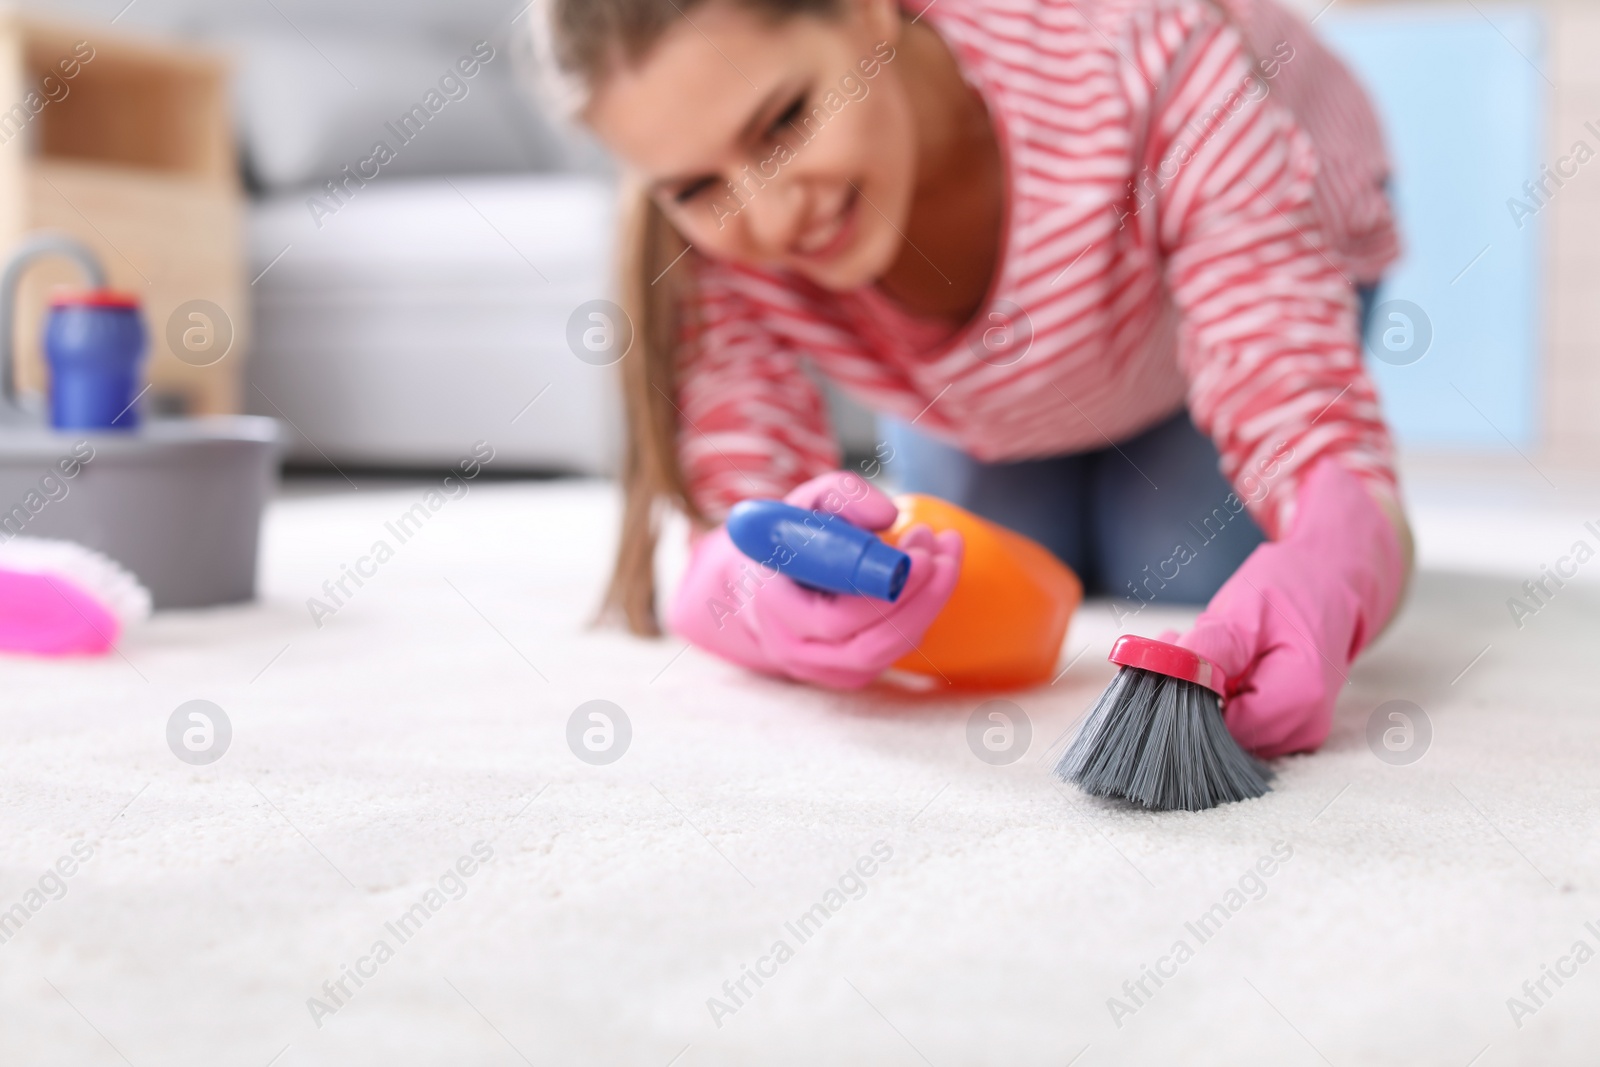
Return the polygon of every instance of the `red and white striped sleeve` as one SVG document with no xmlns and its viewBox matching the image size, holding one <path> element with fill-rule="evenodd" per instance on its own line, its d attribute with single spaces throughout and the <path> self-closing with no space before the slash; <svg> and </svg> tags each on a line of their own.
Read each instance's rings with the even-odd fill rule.
<svg viewBox="0 0 1600 1067">
<path fill-rule="evenodd" d="M 1397 494 L 1392 445 L 1373 384 L 1361 364 L 1353 282 L 1327 253 L 1313 197 L 1318 162 L 1311 141 L 1272 94 L 1270 82 L 1253 78 L 1253 62 L 1234 27 L 1207 5 L 1184 5 L 1156 22 L 1148 47 L 1136 51 L 1158 91 L 1145 164 L 1170 179 L 1159 189 L 1156 228 L 1168 285 L 1182 314 L 1178 357 L 1188 380 L 1191 416 L 1217 444 L 1225 474 L 1271 537 L 1287 527 L 1300 479 L 1314 461 L 1332 455 L 1383 497 Z"/>
<path fill-rule="evenodd" d="M 803 367 L 801 355 L 764 325 L 762 311 L 740 287 L 755 281 L 735 267 L 699 259 L 696 265 L 696 294 L 676 374 L 679 424 L 679 458 L 692 499 L 708 519 L 719 523 L 733 504 L 749 497 L 780 497 L 811 477 L 838 468 L 841 459 L 819 387 Z"/>
</svg>

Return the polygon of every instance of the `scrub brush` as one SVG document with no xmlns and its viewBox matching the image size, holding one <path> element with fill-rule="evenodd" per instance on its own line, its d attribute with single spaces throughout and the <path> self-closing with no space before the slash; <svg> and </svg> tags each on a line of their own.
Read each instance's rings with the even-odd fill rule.
<svg viewBox="0 0 1600 1067">
<path fill-rule="evenodd" d="M 108 557 L 73 542 L 21 537 L 0 543 L 0 652 L 50 656 L 108 653 L 127 624 L 147 618 L 152 608 L 149 591 L 130 573 Z"/>
<path fill-rule="evenodd" d="M 1269 790 L 1270 769 L 1243 750 L 1227 731 L 1221 712 L 1227 681 L 1212 662 L 1175 644 L 1125 634 L 1116 641 L 1108 659 L 1123 667 L 1089 714 L 1054 770 L 1058 778 L 1076 784 L 1092 795 L 1122 797 L 1152 810 L 1204 810 L 1223 803 L 1261 796 Z"/>
</svg>

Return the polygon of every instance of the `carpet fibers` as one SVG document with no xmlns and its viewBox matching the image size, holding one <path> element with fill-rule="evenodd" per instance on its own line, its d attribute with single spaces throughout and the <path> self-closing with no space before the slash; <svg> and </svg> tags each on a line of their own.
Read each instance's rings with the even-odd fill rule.
<svg viewBox="0 0 1600 1067">
<path fill-rule="evenodd" d="M 1587 533 L 1579 515 L 1510 522 L 1437 503 L 1418 509 L 1425 564 L 1402 618 L 1352 673 L 1324 751 L 1279 762 L 1274 792 L 1206 813 L 1151 814 L 1088 798 L 1045 773 L 1067 732 L 1115 673 L 1104 657 L 1119 629 L 1106 603 L 1088 603 L 1075 621 L 1055 684 L 1009 695 L 830 694 L 748 675 L 668 638 L 650 642 L 585 627 L 605 566 L 616 499 L 602 482 L 481 485 L 395 536 L 424 485 L 280 499 L 269 515 L 259 604 L 157 617 L 98 662 L 0 661 L 0 1065 L 506 1064 L 932 1064 L 1550 1065 L 1600 1060 L 1600 725 L 1592 673 L 1600 625 L 1599 560 L 1516 623 L 1506 601 Z M 1122 626 L 1151 635 L 1187 616 L 1150 608 Z M 1503 573 L 1470 565 L 1486 555 L 1510 561 Z"/>
</svg>

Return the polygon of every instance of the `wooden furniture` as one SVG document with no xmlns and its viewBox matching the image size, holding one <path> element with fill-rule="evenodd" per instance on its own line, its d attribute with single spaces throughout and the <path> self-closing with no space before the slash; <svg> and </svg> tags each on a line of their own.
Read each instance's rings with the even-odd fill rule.
<svg viewBox="0 0 1600 1067">
<path fill-rule="evenodd" d="M 139 41 L 105 26 L 81 27 L 9 14 L 0 18 L 0 255 L 26 233 L 41 229 L 66 230 L 97 251 L 114 286 L 141 298 L 150 335 L 148 410 L 196 414 L 239 410 L 248 310 L 243 247 L 243 206 L 230 119 L 227 64 L 218 57 L 180 46 Z M 44 389 L 46 373 L 39 350 L 41 321 L 51 288 L 82 286 L 69 264 L 46 263 L 30 274 L 19 299 L 18 386 L 23 392 Z M 173 337 L 196 325 L 233 338 L 225 356 L 212 363 L 216 350 L 180 359 L 169 341 L 169 323 L 180 306 L 199 300 L 218 306 L 229 321 L 205 324 L 187 317 Z"/>
</svg>

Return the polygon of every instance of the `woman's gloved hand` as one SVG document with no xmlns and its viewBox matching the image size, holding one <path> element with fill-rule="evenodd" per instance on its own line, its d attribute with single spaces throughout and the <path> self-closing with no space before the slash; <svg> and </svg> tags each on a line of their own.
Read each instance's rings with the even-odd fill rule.
<svg viewBox="0 0 1600 1067">
<path fill-rule="evenodd" d="M 701 648 L 749 668 L 839 690 L 864 687 L 918 643 L 952 593 L 959 573 L 963 548 L 961 537 L 954 530 L 935 536 L 927 526 L 910 529 L 897 546 L 912 558 L 905 589 L 893 604 L 866 597 L 844 596 L 808 589 L 742 555 L 722 527 L 704 535 L 693 548 L 689 566 L 668 610 L 668 627 Z M 878 531 L 893 525 L 899 513 L 890 499 L 859 476 L 841 470 L 805 482 L 785 497 L 785 503 L 833 514 L 863 529 Z"/>
<path fill-rule="evenodd" d="M 1402 549 L 1394 525 L 1363 485 L 1335 460 L 1322 459 L 1300 485 L 1291 531 L 1284 539 L 1259 546 L 1215 595 L 1192 629 L 1175 642 L 1211 660 L 1229 679 L 1230 692 L 1224 707 L 1225 724 L 1242 746 L 1265 758 L 1318 748 L 1328 736 L 1337 695 L 1357 654 L 1384 626 L 1397 605 L 1404 579 Z"/>
</svg>

